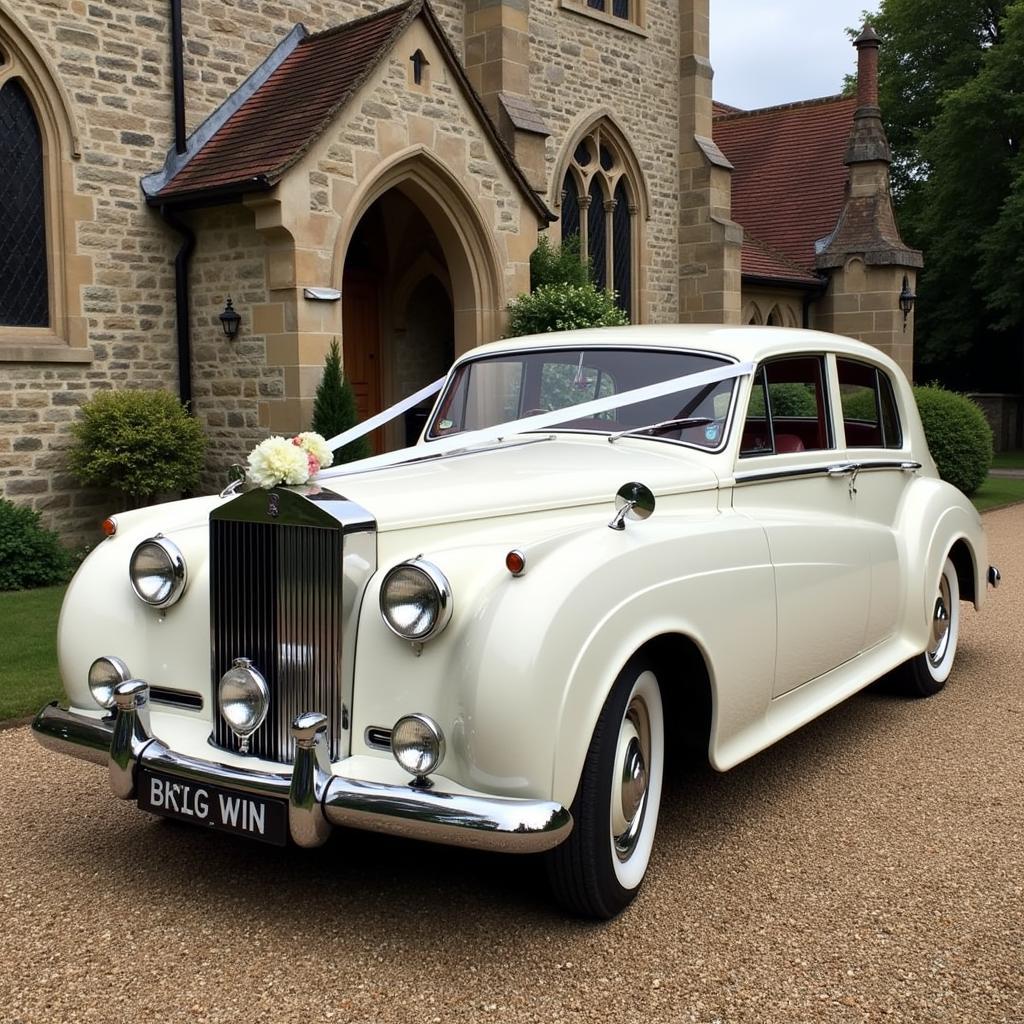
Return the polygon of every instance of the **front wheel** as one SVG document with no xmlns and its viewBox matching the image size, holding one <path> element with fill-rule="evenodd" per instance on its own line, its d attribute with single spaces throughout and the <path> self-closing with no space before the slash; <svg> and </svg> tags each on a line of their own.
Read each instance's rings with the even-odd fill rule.
<svg viewBox="0 0 1024 1024">
<path fill-rule="evenodd" d="M 944 686 L 952 669 L 957 649 L 960 616 L 959 585 L 955 567 L 951 559 L 946 558 L 933 599 L 928 646 L 924 652 L 907 662 L 904 670 L 905 688 L 909 695 L 917 697 L 928 697 L 938 693 Z"/>
<path fill-rule="evenodd" d="M 548 877 L 556 900 L 569 910 L 582 916 L 605 919 L 615 916 L 633 900 L 644 877 L 650 859 L 660 806 L 664 757 L 664 714 L 657 676 L 645 666 L 631 663 L 620 673 L 600 715 L 589 748 L 572 811 L 575 825 L 568 839 L 547 855 Z"/>
</svg>

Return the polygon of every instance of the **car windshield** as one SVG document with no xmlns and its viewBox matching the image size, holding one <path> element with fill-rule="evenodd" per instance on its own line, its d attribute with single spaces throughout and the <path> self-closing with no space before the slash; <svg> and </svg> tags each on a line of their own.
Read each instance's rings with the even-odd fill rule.
<svg viewBox="0 0 1024 1024">
<path fill-rule="evenodd" d="M 425 435 L 428 440 L 494 427 L 525 417 L 566 409 L 565 421 L 544 430 L 617 433 L 674 420 L 696 420 L 691 424 L 663 425 L 649 436 L 715 451 L 723 446 L 735 381 L 728 379 L 574 419 L 570 409 L 580 404 L 726 365 L 725 358 L 684 350 L 659 351 L 600 347 L 584 349 L 529 350 L 479 358 L 462 364 L 449 382 Z"/>
</svg>

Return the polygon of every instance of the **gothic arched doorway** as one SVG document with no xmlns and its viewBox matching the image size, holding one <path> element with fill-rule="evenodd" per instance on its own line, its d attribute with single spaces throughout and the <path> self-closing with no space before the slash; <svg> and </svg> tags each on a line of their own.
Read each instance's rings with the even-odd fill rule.
<svg viewBox="0 0 1024 1024">
<path fill-rule="evenodd" d="M 393 187 L 372 203 L 359 221 L 346 252 L 342 281 L 344 370 L 355 392 L 359 417 L 362 421 L 445 374 L 454 358 L 454 320 L 450 277 L 442 246 L 426 217 L 404 193 Z M 413 442 L 429 408 L 430 403 L 375 431 L 371 438 L 376 452 L 393 449 Z"/>
</svg>

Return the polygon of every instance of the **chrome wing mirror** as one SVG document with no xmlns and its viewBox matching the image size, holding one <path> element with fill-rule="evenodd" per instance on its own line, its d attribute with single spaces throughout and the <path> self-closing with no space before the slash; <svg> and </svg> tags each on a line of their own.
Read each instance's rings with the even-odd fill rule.
<svg viewBox="0 0 1024 1024">
<path fill-rule="evenodd" d="M 619 531 L 625 530 L 625 520 L 641 521 L 645 520 L 653 514 L 656 503 L 653 492 L 644 484 L 637 482 L 631 482 L 623 485 L 618 491 L 615 498 L 616 513 L 613 518 L 608 524 L 609 528 Z"/>
</svg>

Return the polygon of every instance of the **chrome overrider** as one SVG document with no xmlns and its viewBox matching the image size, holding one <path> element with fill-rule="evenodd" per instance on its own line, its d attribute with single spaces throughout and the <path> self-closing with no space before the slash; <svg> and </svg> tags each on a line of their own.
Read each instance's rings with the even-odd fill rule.
<svg viewBox="0 0 1024 1024">
<path fill-rule="evenodd" d="M 299 715 L 290 727 L 297 746 L 291 774 L 250 771 L 190 757 L 172 751 L 153 734 L 149 715 L 149 685 L 133 678 L 115 686 L 115 717 L 98 719 L 65 710 L 53 703 L 43 708 L 32 724 L 33 732 L 42 747 L 107 767 L 112 791 L 121 799 L 134 799 L 140 766 L 194 782 L 211 784 L 261 796 L 287 800 L 290 837 L 298 846 L 315 847 L 325 842 L 333 826 L 344 826 L 452 845 L 502 852 L 530 853 L 548 850 L 567 838 L 574 824 L 570 812 L 557 802 L 447 793 L 438 785 L 430 789 L 349 779 L 331 774 L 327 743 L 327 718 L 313 711 Z"/>
</svg>

